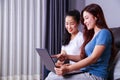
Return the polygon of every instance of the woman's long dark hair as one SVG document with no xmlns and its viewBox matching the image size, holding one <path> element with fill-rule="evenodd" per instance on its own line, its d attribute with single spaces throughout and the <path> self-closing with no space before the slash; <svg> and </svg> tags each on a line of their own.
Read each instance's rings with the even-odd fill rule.
<svg viewBox="0 0 120 80">
<path fill-rule="evenodd" d="M 114 52 L 114 39 L 112 31 L 109 29 L 106 23 L 104 15 L 102 9 L 99 5 L 95 4 L 91 4 L 87 6 L 82 10 L 81 15 L 81 22 L 84 26 L 83 34 L 84 38 L 84 42 L 81 48 L 81 55 L 85 57 L 85 46 L 92 38 L 94 34 L 94 30 L 92 29 L 93 30 L 88 30 L 84 23 L 83 13 L 84 11 L 88 12 L 97 18 L 96 23 L 97 27 L 101 29 L 106 28 L 104 29 L 108 29 L 111 33 L 112 37 L 112 55 L 111 56 L 115 55 Z M 113 59 L 112 57 L 111 60 Z"/>
<path fill-rule="evenodd" d="M 66 15 L 67 16 L 72 16 L 73 18 L 77 23 L 78 25 L 80 21 L 80 12 L 77 10 L 73 10 L 69 11 Z M 62 39 L 62 45 L 67 45 L 69 43 L 71 38 L 71 34 L 69 33 L 68 32 L 65 27 L 65 32 Z"/>
</svg>

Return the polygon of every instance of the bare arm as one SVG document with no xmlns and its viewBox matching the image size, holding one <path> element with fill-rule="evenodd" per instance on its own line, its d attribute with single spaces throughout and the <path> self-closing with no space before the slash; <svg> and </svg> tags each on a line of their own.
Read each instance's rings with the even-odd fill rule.
<svg viewBox="0 0 120 80">
<path fill-rule="evenodd" d="M 76 62 L 80 61 L 81 59 L 80 55 L 67 55 L 67 57 L 68 59 L 73 61 Z"/>
<path fill-rule="evenodd" d="M 76 63 L 72 65 L 68 66 L 69 71 L 77 70 L 81 68 L 85 67 L 96 62 L 102 54 L 105 49 L 105 46 L 101 45 L 96 45 L 98 46 L 95 46 L 93 53 L 92 52 L 91 56 L 87 57 L 88 58 L 83 59 Z"/>
<path fill-rule="evenodd" d="M 77 62 L 81 60 L 83 58 L 79 56 L 81 55 L 67 55 L 67 53 L 63 50 L 62 49 L 61 54 L 63 54 L 67 56 L 65 57 L 69 60 L 73 60 L 71 61 Z"/>
<path fill-rule="evenodd" d="M 82 56 L 80 55 L 67 55 L 67 54 L 63 49 L 60 54 L 55 55 L 51 56 L 54 58 L 58 58 L 58 62 L 64 62 L 66 59 L 71 60 L 75 62 L 77 62 L 81 60 L 83 58 L 79 56 Z"/>
</svg>

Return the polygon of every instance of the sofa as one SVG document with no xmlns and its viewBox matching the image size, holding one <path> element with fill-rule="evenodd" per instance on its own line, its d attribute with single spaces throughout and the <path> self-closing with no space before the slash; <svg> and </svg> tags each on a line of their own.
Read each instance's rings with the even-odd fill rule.
<svg viewBox="0 0 120 80">
<path fill-rule="evenodd" d="M 109 76 L 108 80 L 120 80 L 120 27 L 115 27 L 117 28 L 111 28 L 111 30 L 113 33 L 115 41 L 115 43 L 116 51 L 115 49 L 116 54 L 115 58 L 113 62 L 111 62 L 110 69 Z"/>
</svg>

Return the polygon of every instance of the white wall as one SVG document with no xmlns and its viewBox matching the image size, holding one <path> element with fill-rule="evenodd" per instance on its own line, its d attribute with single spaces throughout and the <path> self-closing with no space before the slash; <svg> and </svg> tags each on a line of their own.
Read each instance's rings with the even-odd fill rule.
<svg viewBox="0 0 120 80">
<path fill-rule="evenodd" d="M 102 8 L 106 19 L 106 21 L 109 27 L 120 27 L 120 0 L 86 0 L 85 5 L 87 5 L 91 3 L 95 3 L 99 4 Z"/>
</svg>

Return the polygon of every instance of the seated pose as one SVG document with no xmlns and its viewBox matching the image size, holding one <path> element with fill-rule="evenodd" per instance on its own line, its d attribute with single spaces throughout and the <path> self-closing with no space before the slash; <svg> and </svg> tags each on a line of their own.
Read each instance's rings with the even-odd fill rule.
<svg viewBox="0 0 120 80">
<path fill-rule="evenodd" d="M 88 5 L 82 10 L 81 15 L 81 22 L 84 26 L 83 34 L 84 38 L 84 41 L 81 47 L 81 51 L 80 56 L 76 57 L 77 56 L 67 55 L 67 54 L 61 57 L 60 56 L 56 56 L 59 60 L 63 60 L 60 58 L 66 59 L 70 59 L 76 61 L 76 63 L 67 65 L 65 64 L 60 65 L 60 67 L 55 67 L 55 69 L 56 73 L 53 73 L 48 76 L 54 75 L 58 75 L 50 78 L 49 76 L 49 80 L 106 80 L 108 75 L 108 71 L 109 61 L 113 59 L 114 58 L 110 58 L 114 55 L 114 40 L 112 32 L 111 32 L 106 23 L 102 9 L 98 4 L 91 4 L 89 5 Z M 80 68 L 84 68 L 83 71 L 83 73 L 71 75 L 69 76 L 62 76 L 65 74 L 72 71 L 82 69 Z"/>
<path fill-rule="evenodd" d="M 78 29 L 78 27 L 80 23 L 80 12 L 77 10 L 72 10 L 68 12 L 67 13 L 65 19 L 65 34 L 63 36 L 62 40 L 62 44 L 61 53 L 57 55 L 51 57 L 54 57 L 59 56 L 57 57 L 61 56 L 62 53 L 63 56 L 67 54 L 68 55 L 77 55 L 77 58 L 80 54 L 80 48 L 83 42 L 83 36 L 82 31 L 81 33 Z M 48 76 L 45 80 L 55 80 L 50 77 L 53 77 L 54 79 L 55 75 L 57 76 L 59 75 L 54 74 L 56 73 L 50 72 Z M 56 64 L 59 64 L 56 66 L 59 66 L 63 64 L 64 64 L 64 60 L 62 61 L 63 60 L 58 60 Z M 76 62 L 71 60 L 70 59 L 69 64 L 73 64 Z M 54 75 L 51 75 L 52 74 Z"/>
</svg>

